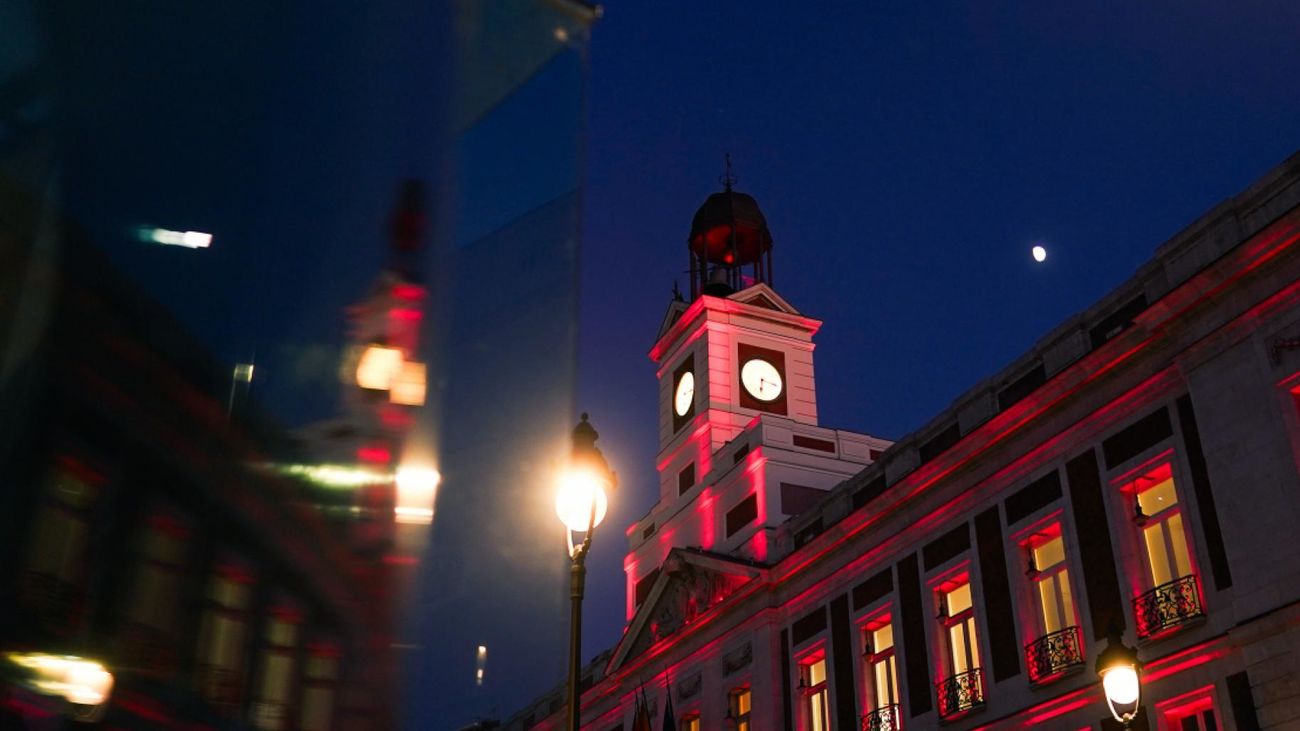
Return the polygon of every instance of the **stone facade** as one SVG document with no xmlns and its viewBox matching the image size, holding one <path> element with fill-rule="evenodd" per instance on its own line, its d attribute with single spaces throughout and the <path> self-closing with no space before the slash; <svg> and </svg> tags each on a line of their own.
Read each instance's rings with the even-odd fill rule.
<svg viewBox="0 0 1300 731">
<path fill-rule="evenodd" d="M 630 729 L 638 691 L 655 701 L 657 729 L 671 688 L 676 719 L 699 718 L 702 729 L 744 728 L 731 699 L 748 690 L 750 729 L 1112 728 L 1093 666 L 1113 623 L 1143 661 L 1142 709 L 1135 727 L 1155 729 L 1279 729 L 1300 727 L 1300 681 L 1295 680 L 1300 631 L 1300 468 L 1300 163 L 1298 154 L 1158 248 L 1155 258 L 1099 303 L 1062 324 L 1008 368 L 957 399 L 954 405 L 828 491 L 817 504 L 776 526 L 763 559 L 683 542 L 670 546 L 652 594 L 635 603 L 623 641 L 594 668 L 582 697 L 584 729 Z M 545 697 L 505 722 L 506 729 L 560 729 L 564 711 Z M 663 615 L 679 619 L 671 627 L 651 621 Z"/>
</svg>

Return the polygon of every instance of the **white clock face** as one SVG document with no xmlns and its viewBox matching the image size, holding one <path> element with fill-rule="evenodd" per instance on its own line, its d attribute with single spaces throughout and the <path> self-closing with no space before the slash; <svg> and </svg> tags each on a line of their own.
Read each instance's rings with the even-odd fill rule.
<svg viewBox="0 0 1300 731">
<path fill-rule="evenodd" d="M 694 380 L 693 373 L 688 371 L 681 376 L 676 386 L 674 398 L 674 409 L 677 416 L 684 416 L 690 409 L 693 404 L 694 394 Z"/>
<path fill-rule="evenodd" d="M 783 384 L 779 371 L 770 363 L 764 360 L 755 358 L 748 361 L 741 368 L 741 383 L 749 394 L 760 401 L 772 401 L 779 397 L 782 392 Z"/>
</svg>

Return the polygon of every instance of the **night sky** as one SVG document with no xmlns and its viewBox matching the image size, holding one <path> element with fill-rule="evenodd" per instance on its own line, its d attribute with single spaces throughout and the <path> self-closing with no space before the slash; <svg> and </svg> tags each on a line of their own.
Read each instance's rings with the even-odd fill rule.
<svg viewBox="0 0 1300 731">
<path fill-rule="evenodd" d="M 774 287 L 801 312 L 825 321 L 815 350 L 821 424 L 895 439 L 920 426 L 969 388 L 1013 360 L 1057 324 L 1121 283 L 1169 237 L 1300 148 L 1300 7 L 1286 3 L 821 3 L 802 13 L 792 3 L 750 2 L 608 2 L 591 41 L 578 407 L 589 412 L 622 483 L 593 555 L 586 614 L 586 656 L 616 643 L 623 625 L 623 527 L 649 510 L 656 496 L 656 383 L 647 354 L 676 280 L 685 287 L 686 237 L 694 210 L 719 186 L 724 153 L 732 156 L 739 189 L 757 197 L 775 237 Z M 382 260 L 383 224 L 401 178 L 437 179 L 437 125 L 445 98 L 446 12 L 416 0 L 384 0 L 346 11 L 341 4 L 181 8 L 162 3 L 96 17 L 68 4 L 52 3 L 48 52 L 69 84 L 66 148 L 65 201 L 120 263 L 225 359 L 259 358 L 258 398 L 284 421 L 295 424 L 331 413 L 343 306 L 361 296 Z M 486 693 L 470 698 L 446 689 L 438 718 L 411 719 L 445 729 L 494 709 L 503 716 L 563 679 L 550 668 L 490 666 Z M 143 224 L 212 230 L 217 236 L 210 251 L 151 249 L 127 237 L 128 226 Z M 1036 265 L 1029 248 L 1041 241 L 1050 258 Z"/>
<path fill-rule="evenodd" d="M 610 521 L 620 527 L 645 514 L 655 501 L 656 389 L 648 351 L 670 297 L 674 276 L 685 288 L 686 238 L 694 211 L 719 185 L 724 153 L 731 152 L 740 190 L 756 196 L 773 231 L 775 288 L 796 307 L 824 322 L 815 351 L 820 423 L 896 439 L 923 425 L 961 394 L 1015 359 L 1062 320 L 1094 303 L 1150 259 L 1157 247 L 1214 205 L 1239 191 L 1300 147 L 1300 7 L 1283 3 L 871 3 L 826 3 L 807 13 L 778 2 L 610 3 L 593 33 L 580 400 L 602 431 L 602 444 L 624 480 Z M 616 642 L 622 628 L 624 539 L 596 546 L 586 643 L 593 651 Z M 1036 265 L 1029 250 L 1039 240 L 1049 249 L 1047 262 Z"/>
</svg>

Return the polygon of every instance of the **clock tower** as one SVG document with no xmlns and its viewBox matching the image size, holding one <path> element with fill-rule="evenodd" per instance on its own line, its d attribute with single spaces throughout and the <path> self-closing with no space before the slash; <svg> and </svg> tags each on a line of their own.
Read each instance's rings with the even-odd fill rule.
<svg viewBox="0 0 1300 731">
<path fill-rule="evenodd" d="M 690 300 L 677 296 L 669 307 L 650 355 L 656 366 L 659 385 L 658 503 L 629 529 L 630 551 L 626 559 L 629 620 L 649 594 L 671 549 L 690 548 L 764 563 L 778 558 L 783 549 L 775 544 L 777 529 L 786 519 L 814 505 L 829 489 L 869 464 L 890 442 L 859 434 L 826 428 L 818 425 L 812 341 L 822 322 L 802 314 L 772 288 L 772 235 L 754 197 L 733 190 L 729 180 L 724 191 L 710 195 L 695 215 L 688 240 L 691 273 Z"/>
</svg>

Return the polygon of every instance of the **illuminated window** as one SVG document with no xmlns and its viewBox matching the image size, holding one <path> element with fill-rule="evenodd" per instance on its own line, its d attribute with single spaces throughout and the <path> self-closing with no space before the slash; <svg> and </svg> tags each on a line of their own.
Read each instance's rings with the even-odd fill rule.
<svg viewBox="0 0 1300 731">
<path fill-rule="evenodd" d="M 694 714 L 683 718 L 679 725 L 680 731 L 701 731 L 700 718 L 698 714 Z"/>
<path fill-rule="evenodd" d="M 1027 667 L 1032 681 L 1041 682 L 1057 678 L 1066 671 L 1081 667 L 1085 662 L 1065 554 L 1065 545 L 1059 524 L 1055 524 L 1033 534 L 1023 545 L 1028 554 L 1030 592 L 1037 609 L 1038 630 L 1036 639 L 1025 646 Z"/>
<path fill-rule="evenodd" d="M 90 515 L 98 499 L 102 478 L 71 458 L 62 458 L 46 480 L 40 505 L 36 513 L 19 592 L 21 600 L 42 625 L 58 633 L 68 633 L 79 620 L 85 595 L 83 584 L 89 539 Z"/>
<path fill-rule="evenodd" d="M 1036 572 L 1033 580 L 1039 605 L 1043 634 L 1051 634 L 1076 625 L 1076 616 L 1065 559 L 1064 539 L 1059 533 L 1059 527 L 1055 527 L 1057 534 L 1031 544 L 1030 550 Z"/>
<path fill-rule="evenodd" d="M 888 614 L 867 625 L 863 640 L 866 644 L 867 675 L 871 683 L 871 711 L 891 711 L 898 703 L 898 661 L 894 657 L 893 624 Z M 882 726 L 889 729 L 894 726 Z"/>
<path fill-rule="evenodd" d="M 297 618 L 291 610 L 279 610 L 267 619 L 259 673 L 257 702 L 254 706 L 254 725 L 266 731 L 277 731 L 287 727 L 287 713 L 293 687 L 294 659 L 298 634 Z"/>
<path fill-rule="evenodd" d="M 981 706 L 984 702 L 977 630 L 973 607 L 972 589 L 968 577 L 963 575 L 944 584 L 940 589 L 940 619 L 944 629 L 947 670 L 948 676 L 937 685 L 940 717 L 949 718 Z"/>
<path fill-rule="evenodd" d="M 970 581 L 964 581 L 953 588 L 943 593 L 942 598 L 948 637 L 949 659 L 949 670 L 954 675 L 965 673 L 980 668 L 978 644 Z"/>
<path fill-rule="evenodd" d="M 1191 574 L 1192 570 L 1186 534 L 1176 489 L 1170 468 L 1166 465 L 1137 480 L 1134 486 L 1149 577 L 1153 586 L 1160 586 Z"/>
<path fill-rule="evenodd" d="M 751 713 L 752 699 L 751 690 L 747 687 L 734 690 L 728 695 L 729 717 L 734 721 L 734 731 L 751 731 Z"/>
<path fill-rule="evenodd" d="M 232 708 L 239 704 L 243 679 L 247 617 L 251 594 L 250 579 L 237 569 L 222 567 L 210 577 L 200 629 L 197 676 L 200 693 L 208 700 L 219 707 Z"/>
<path fill-rule="evenodd" d="M 185 529 L 175 521 L 167 517 L 159 515 L 152 518 L 141 541 L 140 556 L 135 585 L 131 598 L 129 616 L 135 622 L 166 633 L 173 628 L 179 596 L 185 553 Z"/>
<path fill-rule="evenodd" d="M 339 653 L 333 645 L 310 645 L 304 669 L 304 688 L 302 696 L 300 730 L 305 731 L 326 731 L 330 729 L 339 670 Z"/>
<path fill-rule="evenodd" d="M 829 719 L 827 673 L 825 655 L 820 655 L 800 665 L 801 679 L 801 688 L 804 695 L 803 710 L 807 721 L 804 727 L 810 731 L 830 731 Z"/>
</svg>

